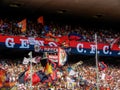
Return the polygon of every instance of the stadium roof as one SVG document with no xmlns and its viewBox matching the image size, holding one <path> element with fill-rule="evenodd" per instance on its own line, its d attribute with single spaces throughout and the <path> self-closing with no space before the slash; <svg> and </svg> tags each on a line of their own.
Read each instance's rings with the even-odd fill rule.
<svg viewBox="0 0 120 90">
<path fill-rule="evenodd" d="M 83 18 L 98 19 L 105 20 L 109 20 L 120 21 L 120 1 L 118 0 L 0 0 L 1 3 L 0 4 L 1 12 L 5 14 L 11 14 L 11 12 L 15 14 L 25 14 L 27 12 L 28 14 L 32 13 L 36 13 L 53 14 L 60 14 L 68 16 L 72 16 L 76 17 L 77 16 Z"/>
</svg>

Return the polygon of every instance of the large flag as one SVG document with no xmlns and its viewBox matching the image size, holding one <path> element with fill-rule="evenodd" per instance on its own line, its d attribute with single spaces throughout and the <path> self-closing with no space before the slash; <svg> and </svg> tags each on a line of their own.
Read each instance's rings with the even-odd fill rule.
<svg viewBox="0 0 120 90">
<path fill-rule="evenodd" d="M 21 29 L 21 32 L 25 32 L 26 30 L 26 25 L 27 27 L 26 23 L 27 25 L 26 21 L 27 23 L 26 19 L 26 18 L 22 20 L 23 21 L 18 22 L 18 27 L 22 28 Z"/>
<path fill-rule="evenodd" d="M 37 22 L 42 24 L 43 26 L 44 24 L 44 20 L 43 16 L 40 16 L 37 20 Z"/>
</svg>

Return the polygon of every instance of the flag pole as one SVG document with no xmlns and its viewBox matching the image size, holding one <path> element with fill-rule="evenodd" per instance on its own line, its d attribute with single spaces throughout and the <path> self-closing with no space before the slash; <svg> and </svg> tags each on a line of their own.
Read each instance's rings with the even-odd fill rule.
<svg viewBox="0 0 120 90">
<path fill-rule="evenodd" d="M 28 54 L 30 58 L 30 80 L 31 78 L 30 85 L 30 90 L 32 90 L 32 60 L 31 62 L 32 58 L 32 52 L 28 52 L 30 53 Z"/>
<path fill-rule="evenodd" d="M 97 54 L 98 50 L 97 38 L 97 34 L 95 32 L 95 39 L 96 51 L 95 55 L 96 65 L 96 76 L 97 74 L 96 82 L 97 90 L 99 90 L 99 75 L 98 62 L 98 52 Z"/>
</svg>

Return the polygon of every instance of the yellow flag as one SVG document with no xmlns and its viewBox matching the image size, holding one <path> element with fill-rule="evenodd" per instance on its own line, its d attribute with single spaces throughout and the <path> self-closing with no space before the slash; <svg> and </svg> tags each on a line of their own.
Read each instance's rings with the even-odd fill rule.
<svg viewBox="0 0 120 90">
<path fill-rule="evenodd" d="M 51 64 L 47 63 L 46 67 L 45 68 L 45 73 L 48 74 L 52 74 L 53 72 Z"/>
</svg>

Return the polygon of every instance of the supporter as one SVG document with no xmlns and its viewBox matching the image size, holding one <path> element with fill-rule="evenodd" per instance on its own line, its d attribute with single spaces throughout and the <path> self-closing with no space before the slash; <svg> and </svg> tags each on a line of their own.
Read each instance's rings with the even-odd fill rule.
<svg viewBox="0 0 120 90">
<path fill-rule="evenodd" d="M 43 26 L 36 23 L 30 22 L 28 23 L 26 32 L 21 32 L 21 26 L 20 28 L 17 24 L 17 21 L 11 21 L 3 20 L 2 24 L 1 22 L 0 25 L 0 33 L 3 35 L 13 35 L 27 37 L 41 37 L 46 39 L 47 40 L 52 40 L 58 42 L 60 41 L 55 39 L 57 38 L 55 37 L 69 36 L 71 33 L 75 35 L 79 36 L 79 38 L 77 37 L 72 38 L 72 40 L 74 39 L 82 42 L 84 41 L 89 42 L 93 42 L 94 40 L 94 34 L 97 33 L 98 37 L 98 43 L 110 43 L 120 36 L 120 33 L 116 33 L 108 30 L 99 30 L 95 31 L 95 28 L 93 29 L 90 28 L 90 30 L 82 28 L 80 26 L 72 28 L 72 26 L 68 25 L 62 25 L 64 26 L 53 24 L 49 25 L 45 25 Z M 67 90 L 71 89 L 76 90 L 96 90 L 96 84 L 97 86 L 96 77 L 96 69 L 94 64 L 93 66 L 93 63 L 86 60 L 86 61 L 90 63 L 84 63 L 80 66 L 73 68 L 72 65 L 67 65 L 57 69 L 57 77 L 58 79 L 51 83 L 48 83 L 47 81 L 44 83 L 39 82 L 35 87 L 34 85 L 35 90 L 43 90 L 56 88 L 56 90 Z M 25 83 L 25 85 L 18 82 L 19 74 L 25 70 L 26 66 L 21 64 L 22 63 L 14 62 L 12 61 L 14 60 L 1 59 L 0 62 L 0 68 L 6 70 L 6 79 L 5 83 L 10 82 L 11 84 L 12 82 L 11 87 L 16 86 L 21 90 L 28 90 L 30 82 L 30 75 L 28 81 L 28 82 Z M 99 70 L 99 84 L 100 90 L 119 90 L 120 88 L 120 66 L 114 66 L 108 65 L 108 66 L 107 70 Z M 44 71 L 44 67 L 42 68 L 41 69 L 41 65 L 33 65 L 33 71 L 36 72 L 40 70 Z M 62 47 L 69 47 L 69 46 L 65 39 L 62 43 Z"/>
</svg>

